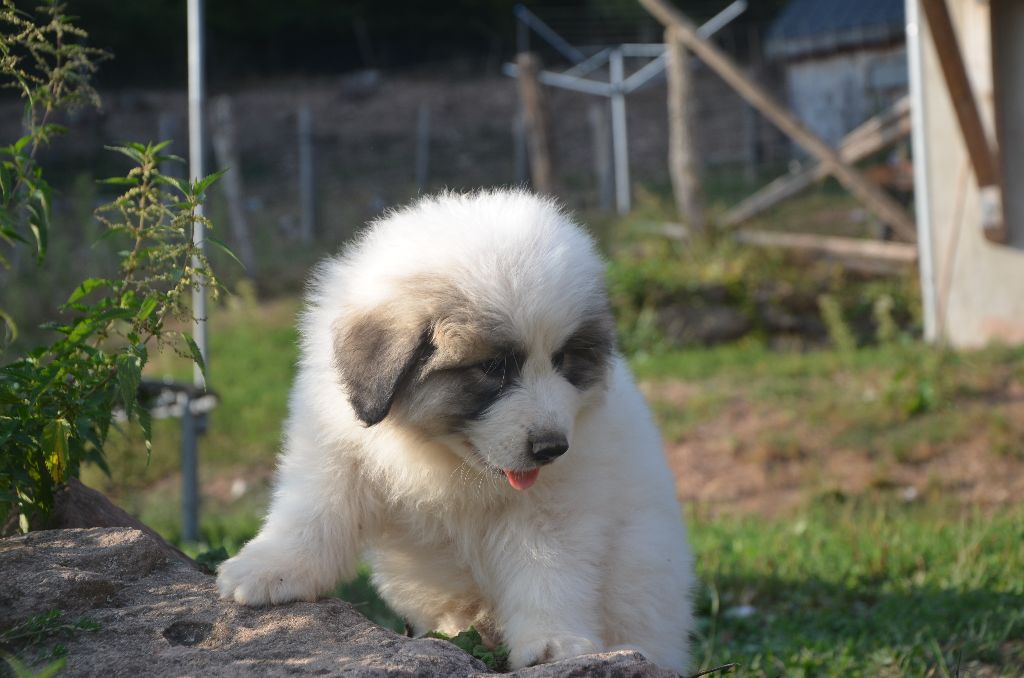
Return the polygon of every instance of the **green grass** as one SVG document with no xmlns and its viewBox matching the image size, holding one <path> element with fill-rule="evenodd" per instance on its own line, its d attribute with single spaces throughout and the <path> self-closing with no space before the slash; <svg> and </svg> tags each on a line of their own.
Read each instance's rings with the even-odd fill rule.
<svg viewBox="0 0 1024 678">
<path fill-rule="evenodd" d="M 1024 669 L 1024 511 L 1018 508 L 999 515 L 963 515 L 935 504 L 913 507 L 863 501 L 843 505 L 827 501 L 795 516 L 770 522 L 755 517 L 693 521 L 691 527 L 702 584 L 699 599 L 701 633 L 695 656 L 704 667 L 740 662 L 739 676 L 953 676 L 959 663 L 962 675 L 1021 675 Z"/>
</svg>

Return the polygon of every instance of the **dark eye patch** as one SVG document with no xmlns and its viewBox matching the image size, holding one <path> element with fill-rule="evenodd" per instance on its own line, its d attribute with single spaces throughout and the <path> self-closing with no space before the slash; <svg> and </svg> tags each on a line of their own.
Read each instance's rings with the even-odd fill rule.
<svg viewBox="0 0 1024 678">
<path fill-rule="evenodd" d="M 613 338 L 610 321 L 603 318 L 586 323 L 576 330 L 563 346 L 551 356 L 552 366 L 574 386 L 581 390 L 585 390 L 602 379 L 608 364 L 613 346 Z"/>
</svg>

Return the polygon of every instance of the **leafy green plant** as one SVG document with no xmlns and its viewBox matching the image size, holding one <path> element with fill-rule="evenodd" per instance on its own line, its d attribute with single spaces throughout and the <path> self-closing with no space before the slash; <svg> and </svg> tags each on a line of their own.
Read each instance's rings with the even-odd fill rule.
<svg viewBox="0 0 1024 678">
<path fill-rule="evenodd" d="M 46 255 L 51 207 L 51 190 L 37 161 L 38 152 L 54 138 L 65 133 L 65 128 L 52 120 L 57 112 L 85 104 L 99 105 L 99 98 L 89 82 L 98 62 L 107 56 L 105 52 L 82 44 L 88 34 L 71 24 L 64 12 L 64 4 L 51 0 L 32 14 L 16 9 L 14 0 L 3 0 L 0 10 L 0 86 L 16 90 L 25 102 L 24 119 L 26 133 L 12 144 L 0 148 L 0 243 L 9 248 L 18 243 L 34 242 L 37 261 L 41 262 Z M 17 335 L 17 327 L 13 318 L 0 307 L 0 323 L 11 338 Z M 0 249 L 0 266 L 7 268 L 11 263 Z"/>
<path fill-rule="evenodd" d="M 151 346 L 167 345 L 203 366 L 199 349 L 188 334 L 166 330 L 167 319 L 189 317 L 188 296 L 195 281 L 204 279 L 215 293 L 218 286 L 201 247 L 192 238 L 197 224 L 210 225 L 198 212 L 206 190 L 220 174 L 189 182 L 162 175 L 158 168 L 164 162 L 177 159 L 162 153 L 166 143 L 145 145 L 132 143 L 110 148 L 135 164 L 126 175 L 104 182 L 124 192 L 95 213 L 105 235 L 120 247 L 118 273 L 108 278 L 89 278 L 78 285 L 63 306 L 61 320 L 44 326 L 57 339 L 27 351 L 0 367 L 0 507 L 0 531 L 9 531 L 15 523 L 23 532 L 42 525 L 54 505 L 56 489 L 69 478 L 78 476 L 82 462 L 93 462 L 105 470 L 103 447 L 116 413 L 141 426 L 149 449 L 152 429 L 148 411 L 137 403 L 137 391 Z M 89 80 L 104 52 L 83 45 L 87 35 L 69 21 L 63 4 L 52 0 L 32 14 L 16 9 L 13 0 L 3 0 L 0 11 L 0 85 L 17 90 L 24 102 L 26 134 L 9 146 L 0 148 L 0 243 L 10 248 L 33 239 L 37 263 L 45 259 L 50 228 L 51 190 L 36 159 L 40 149 L 66 130 L 53 122 L 54 113 L 84 103 L 99 104 Z M 0 322 L 12 337 L 17 327 L 9 314 L 0 310 Z M 0 265 L 10 265 L 0 252 Z"/>
<path fill-rule="evenodd" d="M 0 368 L 0 501 L 17 510 L 21 529 L 26 531 L 52 509 L 55 489 L 68 478 L 77 476 L 82 462 L 94 462 L 104 469 L 103 446 L 117 410 L 142 427 L 148 449 L 151 438 L 149 411 L 137 405 L 137 392 L 150 344 L 164 344 L 203 365 L 199 350 L 189 334 L 165 328 L 168 318 L 189 318 L 189 293 L 195 280 L 204 278 L 216 292 L 216 281 L 199 246 L 192 241 L 195 224 L 211 225 L 197 212 L 205 191 L 217 178 L 216 174 L 191 183 L 160 174 L 158 165 L 173 158 L 160 154 L 166 143 L 145 145 L 133 144 L 111 148 L 136 163 L 126 176 L 107 181 L 125 189 L 118 198 L 96 211 L 108 234 L 123 244 L 118 277 L 86 279 L 70 296 L 62 309 L 70 318 L 48 325 L 59 337 Z"/>
<path fill-rule="evenodd" d="M 427 632 L 426 637 L 444 640 L 453 644 L 472 656 L 484 662 L 492 671 L 506 671 L 509 652 L 507 646 L 501 645 L 491 648 L 485 645 L 479 632 L 472 626 L 453 637 L 439 631 Z"/>
</svg>

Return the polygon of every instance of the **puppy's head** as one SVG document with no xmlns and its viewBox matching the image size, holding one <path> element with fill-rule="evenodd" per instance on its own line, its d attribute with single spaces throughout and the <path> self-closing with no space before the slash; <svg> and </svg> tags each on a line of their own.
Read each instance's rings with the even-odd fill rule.
<svg viewBox="0 0 1024 678">
<path fill-rule="evenodd" d="M 449 221 L 443 228 L 450 248 L 426 247 L 417 266 L 402 266 L 399 252 L 396 272 L 371 304 L 356 304 L 340 316 L 333 327 L 335 364 L 354 413 L 367 427 L 386 420 L 443 443 L 475 467 L 506 475 L 513 487 L 524 489 L 535 481 L 542 465 L 569 462 L 586 452 L 572 448 L 575 421 L 582 409 L 602 393 L 614 345 L 614 332 L 603 284 L 603 268 L 588 237 L 549 204 L 517 193 L 528 209 L 494 211 L 493 196 L 485 194 L 447 204 Z M 409 243 L 391 239 L 405 229 L 386 229 L 371 237 L 374 249 L 390 242 L 401 251 Z"/>
</svg>

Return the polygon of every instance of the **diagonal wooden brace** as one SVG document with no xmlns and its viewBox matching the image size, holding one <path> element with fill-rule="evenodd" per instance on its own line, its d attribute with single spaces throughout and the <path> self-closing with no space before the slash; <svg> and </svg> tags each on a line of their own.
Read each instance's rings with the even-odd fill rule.
<svg viewBox="0 0 1024 678">
<path fill-rule="evenodd" d="M 843 161 L 835 150 L 807 128 L 759 85 L 743 73 L 739 66 L 713 43 L 700 36 L 690 20 L 666 0 L 639 0 L 642 5 L 665 26 L 674 28 L 676 37 L 681 41 L 740 95 L 781 130 L 816 158 L 853 194 L 875 215 L 893 228 L 900 237 L 908 241 L 916 241 L 916 228 L 914 220 L 893 198 Z"/>
</svg>

